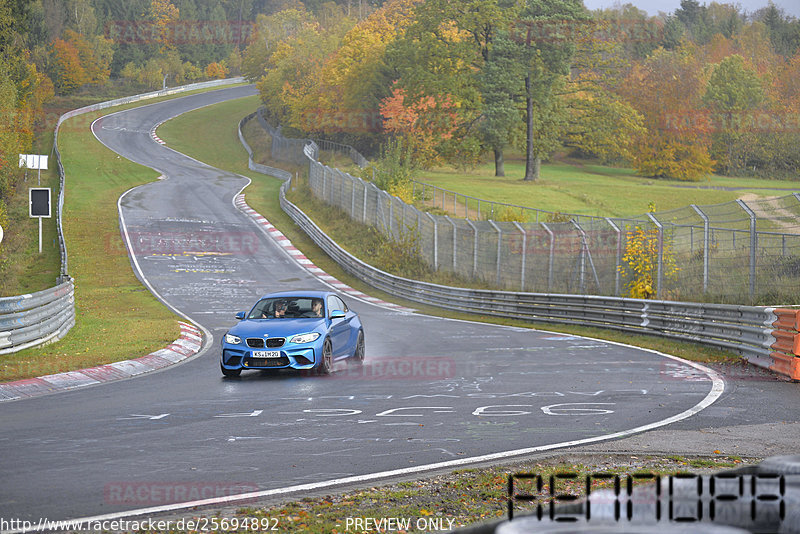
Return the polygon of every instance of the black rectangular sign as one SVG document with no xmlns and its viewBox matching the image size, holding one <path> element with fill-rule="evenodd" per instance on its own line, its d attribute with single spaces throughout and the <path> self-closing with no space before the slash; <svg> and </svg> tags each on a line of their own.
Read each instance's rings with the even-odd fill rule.
<svg viewBox="0 0 800 534">
<path fill-rule="evenodd" d="M 29 197 L 30 217 L 33 218 L 37 217 L 50 218 L 51 216 L 50 188 L 29 188 Z"/>
</svg>

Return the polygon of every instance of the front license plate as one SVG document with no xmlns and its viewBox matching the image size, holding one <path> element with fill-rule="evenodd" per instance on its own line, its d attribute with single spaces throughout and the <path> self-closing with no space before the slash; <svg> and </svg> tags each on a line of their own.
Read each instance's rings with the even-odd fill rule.
<svg viewBox="0 0 800 534">
<path fill-rule="evenodd" d="M 281 352 L 279 351 L 252 351 L 251 358 L 281 358 Z"/>
</svg>

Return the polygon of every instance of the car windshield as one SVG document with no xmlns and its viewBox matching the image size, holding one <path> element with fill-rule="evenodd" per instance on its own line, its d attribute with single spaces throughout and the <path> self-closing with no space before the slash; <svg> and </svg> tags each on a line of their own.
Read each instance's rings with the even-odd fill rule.
<svg viewBox="0 0 800 534">
<path fill-rule="evenodd" d="M 301 318 L 318 318 L 324 316 L 324 306 L 322 298 L 312 297 L 290 297 L 284 297 L 264 298 L 257 303 L 251 311 L 248 317 L 250 319 L 270 319 Z"/>
</svg>

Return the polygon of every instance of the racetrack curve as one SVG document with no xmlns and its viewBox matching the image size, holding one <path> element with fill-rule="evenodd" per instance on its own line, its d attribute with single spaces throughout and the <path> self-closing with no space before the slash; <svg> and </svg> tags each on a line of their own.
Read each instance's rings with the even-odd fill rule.
<svg viewBox="0 0 800 534">
<path fill-rule="evenodd" d="M 525 329 L 458 321 L 398 311 L 343 297 L 361 316 L 367 338 L 367 361 L 362 369 L 346 367 L 328 377 L 245 372 L 240 380 L 220 377 L 218 340 L 235 321 L 233 313 L 249 308 L 260 295 L 280 288 L 325 288 L 233 204 L 233 199 L 248 183 L 248 179 L 197 162 L 155 142 L 149 134 L 156 124 L 192 109 L 256 93 L 251 85 L 192 95 L 105 116 L 92 126 L 96 136 L 109 148 L 132 160 L 157 169 L 166 178 L 128 191 L 120 200 L 121 219 L 133 246 L 134 266 L 158 297 L 213 335 L 196 358 L 169 369 L 134 379 L 0 405 L 0 517 L 64 519 L 111 514 L 223 494 L 270 490 L 405 469 L 421 469 L 444 462 L 465 463 L 486 455 L 511 456 L 519 451 L 640 430 L 689 415 L 713 402 L 722 392 L 722 380 L 704 368 L 646 350 L 596 340 Z"/>
</svg>

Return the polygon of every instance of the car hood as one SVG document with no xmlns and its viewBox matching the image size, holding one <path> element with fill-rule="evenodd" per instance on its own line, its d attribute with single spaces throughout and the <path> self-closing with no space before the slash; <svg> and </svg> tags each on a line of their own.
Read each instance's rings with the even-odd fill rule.
<svg viewBox="0 0 800 534">
<path fill-rule="evenodd" d="M 241 321 L 228 331 L 229 333 L 243 338 L 250 337 L 286 337 L 297 334 L 317 331 L 322 333 L 324 330 L 325 319 L 299 318 L 301 319 L 250 319 Z"/>
</svg>

